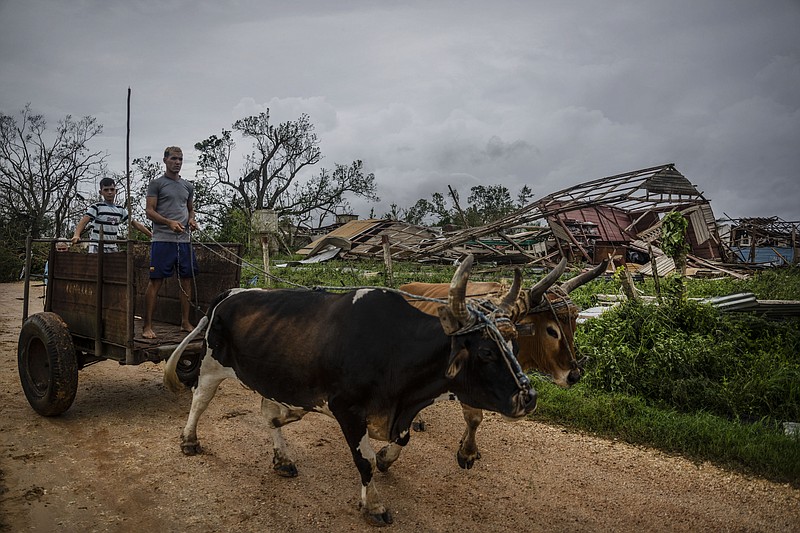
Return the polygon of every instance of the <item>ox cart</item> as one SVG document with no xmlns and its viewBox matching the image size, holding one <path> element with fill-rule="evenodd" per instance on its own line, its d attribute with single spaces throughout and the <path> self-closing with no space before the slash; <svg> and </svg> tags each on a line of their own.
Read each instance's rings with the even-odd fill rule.
<svg viewBox="0 0 800 533">
<path fill-rule="evenodd" d="M 145 307 L 145 296 L 149 275 L 149 242 L 117 241 L 123 251 L 112 253 L 104 252 L 101 245 L 99 253 L 89 254 L 69 247 L 68 242 L 49 239 L 27 239 L 22 325 L 18 345 L 18 367 L 22 388 L 32 408 L 42 416 L 55 416 L 67 411 L 77 394 L 79 370 L 98 361 L 113 360 L 122 365 L 137 365 L 146 361 L 157 362 L 167 359 L 186 334 L 180 327 L 180 283 L 175 277 L 165 280 L 159 293 L 153 324 L 157 339 L 147 339 L 142 336 L 141 316 Z M 201 270 L 194 282 L 191 320 L 197 322 L 217 294 L 226 289 L 238 287 L 241 274 L 240 244 L 194 243 L 193 247 Z M 44 311 L 28 316 L 33 242 L 47 250 Z M 203 339 L 189 345 L 178 366 L 180 379 L 189 384 L 196 377 L 203 348 Z"/>
</svg>

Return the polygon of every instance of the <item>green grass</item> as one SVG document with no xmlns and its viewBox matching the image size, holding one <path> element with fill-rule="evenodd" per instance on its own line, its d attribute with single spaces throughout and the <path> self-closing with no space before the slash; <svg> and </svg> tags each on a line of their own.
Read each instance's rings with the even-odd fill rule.
<svg viewBox="0 0 800 533">
<path fill-rule="evenodd" d="M 610 438 L 615 438 L 634 444 L 650 446 L 669 453 L 676 453 L 696 461 L 709 461 L 724 467 L 779 482 L 788 482 L 800 488 L 800 438 L 783 434 L 782 426 L 761 422 L 746 424 L 730 420 L 701 411 L 690 413 L 680 413 L 673 409 L 652 407 L 639 398 L 619 393 L 600 393 L 579 384 L 569 390 L 561 389 L 551 383 L 535 382 L 539 397 L 537 410 L 531 418 Z"/>
<path fill-rule="evenodd" d="M 277 288 L 282 287 L 302 286 L 311 288 L 320 286 L 335 287 L 390 286 L 396 288 L 405 283 L 416 281 L 435 283 L 449 283 L 456 269 L 454 265 L 425 264 L 413 262 L 397 262 L 393 263 L 392 284 L 388 282 L 383 261 L 362 259 L 357 261 L 332 260 L 323 263 L 297 264 L 302 256 L 282 256 L 271 261 L 269 283 L 264 282 L 263 263 L 261 257 L 248 257 L 242 269 L 242 284 L 248 284 L 254 277 L 258 278 L 256 286 Z M 513 269 L 509 268 L 499 274 L 493 271 L 482 273 L 479 266 L 474 268 L 470 278 L 475 281 L 497 281 L 504 278 L 510 282 L 513 277 Z M 540 278 L 541 274 L 529 273 L 525 280 L 530 285 Z M 286 264 L 291 266 L 276 266 Z"/>
<path fill-rule="evenodd" d="M 793 267 L 772 269 L 756 272 L 747 279 L 741 280 L 726 276 L 711 279 L 693 278 L 685 279 L 686 297 L 691 298 L 700 298 L 722 296 L 746 292 L 751 292 L 760 300 L 800 300 L 800 266 Z M 619 282 L 612 279 L 606 280 L 601 278 L 579 288 L 571 294 L 572 300 L 584 307 L 589 307 L 596 304 L 595 294 L 617 294 L 621 291 Z M 650 276 L 641 281 L 635 283 L 636 288 L 640 290 L 645 296 L 656 296 L 654 281 Z"/>
</svg>

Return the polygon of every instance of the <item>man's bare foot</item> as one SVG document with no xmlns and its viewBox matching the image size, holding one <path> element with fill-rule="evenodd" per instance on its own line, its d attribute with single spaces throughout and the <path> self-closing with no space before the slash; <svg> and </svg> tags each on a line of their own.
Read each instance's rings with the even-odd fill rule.
<svg viewBox="0 0 800 533">
<path fill-rule="evenodd" d="M 190 332 L 194 330 L 194 326 L 189 322 L 184 322 L 181 327 L 182 331 Z"/>
<path fill-rule="evenodd" d="M 152 339 L 158 338 L 157 337 L 156 333 L 151 329 L 153 328 L 144 328 L 142 334 L 143 338 Z"/>
</svg>

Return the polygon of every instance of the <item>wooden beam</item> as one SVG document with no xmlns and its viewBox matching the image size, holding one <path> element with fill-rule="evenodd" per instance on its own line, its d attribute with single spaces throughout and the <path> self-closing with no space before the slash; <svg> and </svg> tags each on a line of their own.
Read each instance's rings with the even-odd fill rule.
<svg viewBox="0 0 800 533">
<path fill-rule="evenodd" d="M 462 222 L 465 228 L 469 228 L 470 226 L 466 217 L 460 206 L 458 199 L 457 193 L 454 191 L 450 185 L 447 186 L 450 192 L 451 197 L 458 212 L 462 220 Z"/>
<path fill-rule="evenodd" d="M 574 237 L 570 231 L 566 226 L 560 219 L 556 219 L 557 222 L 564 230 L 572 243 L 578 248 L 582 255 L 586 258 L 587 262 L 592 263 L 592 260 L 587 253 Z"/>
<path fill-rule="evenodd" d="M 530 254 L 503 232 L 502 231 L 497 233 L 501 238 L 507 242 L 515 249 L 521 253 L 525 256 L 532 260 L 536 260 L 538 258 Z"/>
<path fill-rule="evenodd" d="M 697 257 L 687 253 L 687 258 L 688 258 L 695 262 L 712 269 L 722 272 L 731 276 L 738 279 L 746 279 L 750 276 L 743 274 L 737 273 L 721 267 L 703 259 Z"/>
</svg>

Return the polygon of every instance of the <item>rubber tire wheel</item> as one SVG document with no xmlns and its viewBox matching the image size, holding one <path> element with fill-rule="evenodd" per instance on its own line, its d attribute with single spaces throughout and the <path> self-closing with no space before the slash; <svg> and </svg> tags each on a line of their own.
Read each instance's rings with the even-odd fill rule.
<svg viewBox="0 0 800 533">
<path fill-rule="evenodd" d="M 48 312 L 33 314 L 25 320 L 20 333 L 18 345 L 18 367 L 22 388 L 32 408 L 42 416 L 58 416 L 70 408 L 76 396 L 78 385 L 78 370 L 77 359 L 72 339 L 67 326 L 58 314 Z"/>
<path fill-rule="evenodd" d="M 176 371 L 178 378 L 185 386 L 192 388 L 197 385 L 201 362 L 202 358 L 200 354 L 189 354 L 187 355 L 182 355 L 177 364 Z"/>
</svg>

